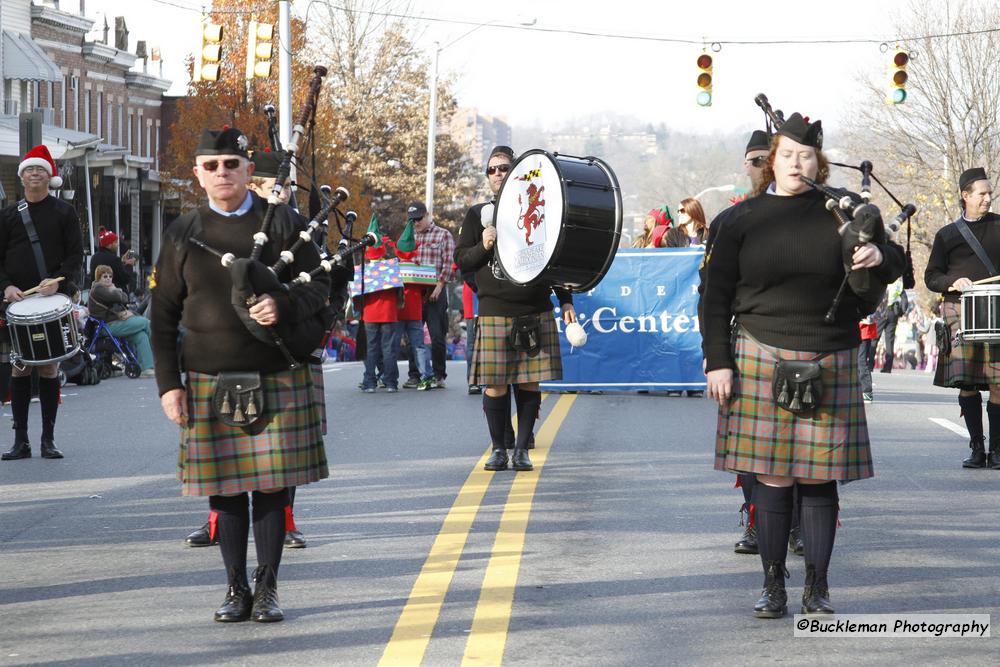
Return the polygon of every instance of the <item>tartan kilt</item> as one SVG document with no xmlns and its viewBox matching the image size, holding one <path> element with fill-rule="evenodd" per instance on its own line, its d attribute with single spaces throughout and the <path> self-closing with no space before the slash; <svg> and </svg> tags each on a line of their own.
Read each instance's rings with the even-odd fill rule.
<svg viewBox="0 0 1000 667">
<path fill-rule="evenodd" d="M 479 316 L 476 329 L 475 347 L 472 362 L 472 371 L 469 381 L 469 385 L 506 385 L 550 381 L 562 379 L 562 365 L 557 326 L 554 318 L 548 311 L 540 314 L 539 340 L 540 348 L 536 356 L 529 356 L 526 352 L 514 350 L 507 341 L 514 317 Z"/>
<path fill-rule="evenodd" d="M 265 426 L 252 432 L 243 428 L 226 426 L 213 416 L 211 406 L 215 376 L 189 371 L 187 380 L 188 424 L 181 432 L 178 472 L 183 495 L 232 495 L 249 491 L 304 485 L 329 476 L 312 373 L 307 363 L 297 369 L 261 374 L 265 400 Z"/>
<path fill-rule="evenodd" d="M 950 355 L 940 354 L 934 378 L 934 385 L 967 390 L 988 390 L 990 385 L 1000 385 L 1000 344 L 989 344 L 982 342 L 956 342 L 953 337 L 960 330 L 960 304 L 946 301 L 941 304 L 941 313 L 945 323 L 945 335 L 952 341 Z M 943 348 L 942 341 L 938 341 L 939 350 Z"/>
<path fill-rule="evenodd" d="M 874 476 L 866 419 L 858 376 L 857 348 L 835 351 L 819 360 L 822 369 L 823 395 L 820 408 L 813 412 L 795 415 L 776 406 L 772 397 L 773 357 L 741 333 L 736 340 L 735 354 L 737 369 L 734 373 L 732 399 L 728 406 L 719 409 L 714 468 L 725 471 L 826 480 L 850 481 Z M 785 359 L 808 360 L 816 356 L 816 352 L 779 350 L 780 356 Z"/>
<path fill-rule="evenodd" d="M 328 430 L 325 397 L 325 388 L 322 363 L 312 363 L 311 360 L 309 364 L 313 390 L 313 398 L 316 408 L 319 412 L 321 419 L 321 433 L 325 436 Z"/>
</svg>

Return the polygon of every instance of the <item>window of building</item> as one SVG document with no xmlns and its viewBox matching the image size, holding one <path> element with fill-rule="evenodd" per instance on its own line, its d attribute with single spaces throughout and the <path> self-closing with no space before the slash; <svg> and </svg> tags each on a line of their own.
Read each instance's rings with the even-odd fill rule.
<svg viewBox="0 0 1000 667">
<path fill-rule="evenodd" d="M 137 154 L 133 145 L 133 136 L 134 114 L 130 113 L 128 115 L 127 138 L 127 142 L 126 144 L 128 148 L 130 153 Z"/>
<path fill-rule="evenodd" d="M 67 80 L 64 76 L 60 86 L 60 100 L 61 104 L 60 111 L 60 123 L 64 128 L 68 127 L 67 108 L 67 94 L 66 96 Z"/>
<path fill-rule="evenodd" d="M 103 113 L 104 103 L 104 96 L 103 92 L 97 92 L 96 117 L 96 134 L 102 138 L 106 137 L 104 130 L 103 120 L 104 121 Z"/>
<path fill-rule="evenodd" d="M 84 92 L 83 121 L 83 127 L 82 131 L 89 133 L 91 132 L 91 91 L 88 90 Z"/>
</svg>

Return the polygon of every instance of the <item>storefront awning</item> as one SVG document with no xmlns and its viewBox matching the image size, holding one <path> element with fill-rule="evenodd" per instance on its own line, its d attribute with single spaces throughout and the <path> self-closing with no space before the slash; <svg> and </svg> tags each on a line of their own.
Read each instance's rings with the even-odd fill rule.
<svg viewBox="0 0 1000 667">
<path fill-rule="evenodd" d="M 15 79 L 30 81 L 44 81 L 59 82 L 63 78 L 60 69 L 55 63 L 29 36 L 4 30 L 2 37 L 3 59 L 3 78 L 8 80 Z"/>
<path fill-rule="evenodd" d="M 42 129 L 43 142 L 49 150 L 54 160 L 66 160 L 82 156 L 85 151 L 98 145 L 101 140 L 97 135 L 76 131 L 56 126 L 43 124 Z M 13 116 L 0 116 L 0 156 L 15 157 L 20 158 L 20 146 L 18 118 Z"/>
</svg>

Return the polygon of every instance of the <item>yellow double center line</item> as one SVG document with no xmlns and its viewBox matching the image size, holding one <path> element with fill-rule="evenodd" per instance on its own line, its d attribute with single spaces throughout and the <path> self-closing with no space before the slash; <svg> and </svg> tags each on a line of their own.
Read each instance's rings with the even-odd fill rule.
<svg viewBox="0 0 1000 667">
<path fill-rule="evenodd" d="M 463 664 L 500 664 L 503 656 L 513 599 L 533 497 L 551 445 L 576 396 L 562 395 L 538 432 L 533 457 L 534 473 L 518 474 L 513 481 L 497 532 L 466 647 Z M 487 449 L 467 478 L 447 516 L 424 564 L 382 656 L 380 665 L 419 665 L 422 661 L 441 610 L 442 605 L 486 490 L 496 473 L 482 469 L 490 453 Z"/>
</svg>

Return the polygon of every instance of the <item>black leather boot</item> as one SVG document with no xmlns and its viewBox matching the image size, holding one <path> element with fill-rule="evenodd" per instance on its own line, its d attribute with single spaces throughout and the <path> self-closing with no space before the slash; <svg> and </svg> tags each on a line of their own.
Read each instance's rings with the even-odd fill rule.
<svg viewBox="0 0 1000 667">
<path fill-rule="evenodd" d="M 795 555 L 804 556 L 804 545 L 801 536 L 800 528 L 797 526 L 791 529 L 789 535 L 789 543 L 788 547 L 789 551 Z"/>
<path fill-rule="evenodd" d="M 529 471 L 533 470 L 533 465 L 528 454 L 527 449 L 514 449 L 511 458 L 512 467 L 516 471 Z"/>
<path fill-rule="evenodd" d="M 41 457 L 48 459 L 60 459 L 65 458 L 63 454 L 56 446 L 53 440 L 43 438 L 40 443 Z"/>
<path fill-rule="evenodd" d="M 492 454 L 486 462 L 483 469 L 490 471 L 500 471 L 508 469 L 508 457 L 505 449 L 494 449 Z"/>
<path fill-rule="evenodd" d="M 813 564 L 806 564 L 805 584 L 803 591 L 801 614 L 835 614 L 829 599 L 829 592 L 826 573 L 818 574 Z"/>
<path fill-rule="evenodd" d="M 15 441 L 11 448 L 0 456 L 0 460 L 15 460 L 29 458 L 31 457 L 31 451 L 29 442 L 25 440 L 15 440 Z"/>
<path fill-rule="evenodd" d="M 747 526 L 740 540 L 735 543 L 734 548 L 734 552 L 740 554 L 758 554 L 759 550 L 758 546 L 756 528 L 751 526 Z"/>
<path fill-rule="evenodd" d="M 970 447 L 972 451 L 971 455 L 967 458 L 963 460 L 962 464 L 964 468 L 984 468 L 987 464 L 987 459 L 985 451 L 985 437 L 974 437 L 970 442 Z"/>
<path fill-rule="evenodd" d="M 768 561 L 765 565 L 765 582 L 761 597 L 754 606 L 754 616 L 760 618 L 781 618 L 787 614 L 787 595 L 785 587 L 785 578 L 789 576 L 784 564 L 779 561 Z"/>
<path fill-rule="evenodd" d="M 258 567 L 254 574 L 255 587 L 253 595 L 253 605 L 251 615 L 252 621 L 266 623 L 283 621 L 283 612 L 279 606 L 277 593 L 276 573 L 272 565 L 264 565 Z"/>
<path fill-rule="evenodd" d="M 1000 470 L 1000 443 L 991 443 L 990 450 L 987 462 L 987 466 L 991 469 L 996 470 Z"/>
<path fill-rule="evenodd" d="M 223 605 L 215 612 L 214 620 L 218 622 L 240 622 L 248 620 L 251 614 L 251 609 L 255 599 L 250 590 L 247 580 L 245 569 L 234 567 L 229 570 L 229 586 Z"/>
<path fill-rule="evenodd" d="M 740 525 L 744 525 L 743 519 L 743 515 L 747 514 L 746 523 L 746 528 L 740 540 L 735 543 L 734 548 L 734 552 L 740 554 L 759 554 L 756 528 L 753 524 L 753 517 L 750 510 L 749 503 L 744 503 L 740 510 L 741 520 Z"/>
<path fill-rule="evenodd" d="M 203 526 L 190 533 L 185 539 L 185 544 L 191 547 L 203 547 L 218 545 L 218 531 L 213 539 L 210 533 L 209 523 L 206 522 Z"/>
</svg>

